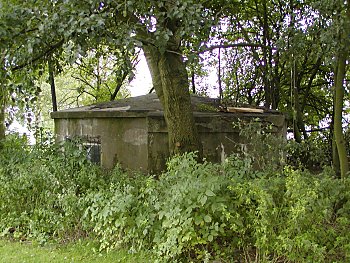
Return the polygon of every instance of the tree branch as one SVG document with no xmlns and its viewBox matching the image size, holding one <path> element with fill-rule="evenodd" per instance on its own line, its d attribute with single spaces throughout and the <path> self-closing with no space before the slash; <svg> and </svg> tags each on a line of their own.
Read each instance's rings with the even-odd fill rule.
<svg viewBox="0 0 350 263">
<path fill-rule="evenodd" d="M 308 130 L 305 130 L 306 133 L 319 132 L 325 131 L 330 129 L 329 125 L 328 127 L 321 128 L 317 128 Z M 293 129 L 288 129 L 287 132 L 293 132 Z"/>
<path fill-rule="evenodd" d="M 19 70 L 22 69 L 28 65 L 33 63 L 39 60 L 44 57 L 48 56 L 51 53 L 56 49 L 62 46 L 64 42 L 64 39 L 61 39 L 60 41 L 53 45 L 49 46 L 47 50 L 44 52 L 38 55 L 27 62 L 16 66 L 10 69 L 13 71 Z"/>
<path fill-rule="evenodd" d="M 125 80 L 128 75 L 127 71 L 126 73 L 125 71 L 122 77 L 122 80 L 118 83 L 113 93 L 110 97 L 111 102 L 112 101 L 115 100 L 116 97 L 123 84 Z"/>
<path fill-rule="evenodd" d="M 71 77 L 77 80 L 82 82 L 88 86 L 92 89 L 95 90 L 95 87 L 92 85 L 86 80 L 82 77 L 78 76 L 72 74 Z"/>
<path fill-rule="evenodd" d="M 266 46 L 261 44 L 255 43 L 233 43 L 231 44 L 227 44 L 215 45 L 207 48 L 198 52 L 198 54 L 200 54 L 211 51 L 216 49 L 223 48 L 243 47 L 257 47 L 261 48 L 274 49 L 274 48 Z"/>
</svg>

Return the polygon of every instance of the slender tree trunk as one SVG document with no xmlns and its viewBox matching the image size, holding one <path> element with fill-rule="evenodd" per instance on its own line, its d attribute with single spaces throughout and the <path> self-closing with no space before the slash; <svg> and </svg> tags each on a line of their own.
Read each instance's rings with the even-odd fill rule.
<svg viewBox="0 0 350 263">
<path fill-rule="evenodd" d="M 337 177 L 341 177 L 340 161 L 339 158 L 337 146 L 335 142 L 335 137 L 333 134 L 332 139 L 332 156 L 333 168 Z"/>
<path fill-rule="evenodd" d="M 54 68 L 53 63 L 51 58 L 49 58 L 48 61 L 49 79 L 50 86 L 51 88 L 52 106 L 53 112 L 56 112 L 57 110 L 57 103 L 56 90 L 54 76 Z"/>
<path fill-rule="evenodd" d="M 299 124 L 300 115 L 299 98 L 298 88 L 295 85 L 294 90 L 294 102 L 293 100 L 294 108 L 293 116 L 294 128 L 294 137 L 296 142 L 301 143 L 302 141 L 302 139 Z"/>
<path fill-rule="evenodd" d="M 336 57 L 335 78 L 334 84 L 335 82 L 334 117 L 334 133 L 335 139 L 339 160 L 341 177 L 344 178 L 348 176 L 349 168 L 346 145 L 343 133 L 342 124 L 343 98 L 344 100 L 344 83 L 346 71 L 346 62 L 348 58 L 349 52 L 349 48 L 350 20 L 350 6 L 349 2 L 346 2 L 346 13 L 344 27 L 340 34 L 339 43 L 339 48 Z"/>
<path fill-rule="evenodd" d="M 272 109 L 278 109 L 280 99 L 281 87 L 281 78 L 279 74 L 279 67 L 280 69 L 279 60 L 279 51 L 277 51 L 275 65 L 274 64 L 274 68 L 273 85 L 273 91 L 274 89 L 273 96 Z"/>
<path fill-rule="evenodd" d="M 222 83 L 221 79 L 222 81 L 221 65 L 221 48 L 219 48 L 218 53 L 218 77 L 219 93 L 219 98 L 221 102 L 223 99 L 223 94 Z"/>
<path fill-rule="evenodd" d="M 343 133 L 342 124 L 342 116 L 343 106 L 344 90 L 343 83 L 345 75 L 346 60 L 347 56 L 347 52 L 343 52 L 339 51 L 337 63 L 337 67 L 335 79 L 335 89 L 334 122 L 334 134 L 338 155 L 339 160 L 341 177 L 343 178 L 346 177 L 349 170 L 347 155 L 346 145 Z"/>
<path fill-rule="evenodd" d="M 191 77 L 192 91 L 193 94 L 196 94 L 196 90 L 195 79 L 195 73 L 193 68 L 191 72 Z"/>
<path fill-rule="evenodd" d="M 334 89 L 333 96 L 333 104 L 332 117 L 330 125 L 330 137 L 331 141 L 332 157 L 332 165 L 337 177 L 340 178 L 341 176 L 340 167 L 340 163 L 336 141 L 334 131 L 334 123 L 335 105 L 335 91 Z"/>
<path fill-rule="evenodd" d="M 305 125 L 303 119 L 303 114 L 301 109 L 299 93 L 301 80 L 301 76 L 298 76 L 296 81 L 296 69 L 294 66 L 293 77 L 292 75 L 293 87 L 293 91 L 294 99 L 293 97 L 294 110 L 293 114 L 294 128 L 294 137 L 296 142 L 301 143 L 302 141 L 302 135 L 301 137 L 302 133 L 305 141 L 307 139 L 307 135 L 305 129 Z"/>
<path fill-rule="evenodd" d="M 194 151 L 198 151 L 200 158 L 202 155 L 202 148 L 197 129 L 195 125 L 189 91 L 187 71 L 181 55 L 175 52 L 167 52 L 161 53 L 158 49 L 153 46 L 144 46 L 144 51 L 147 62 L 151 72 L 153 85 L 160 100 L 163 106 L 165 119 L 168 127 L 169 150 L 171 155 Z"/>
<path fill-rule="evenodd" d="M 263 28 L 263 34 L 262 38 L 264 47 L 263 50 L 263 57 L 262 61 L 264 62 L 263 68 L 264 70 L 262 73 L 263 81 L 264 85 L 265 101 L 265 105 L 263 105 L 267 108 L 271 108 L 272 104 L 273 92 L 270 82 L 270 70 L 268 60 L 269 60 L 268 55 L 268 51 L 266 47 L 268 45 L 269 33 L 269 29 L 267 9 L 267 2 L 268 1 L 264 0 L 262 2 L 263 8 L 262 12 L 263 12 L 262 18 Z"/>
<path fill-rule="evenodd" d="M 128 75 L 127 71 L 126 73 L 125 71 L 120 81 L 116 80 L 115 80 L 117 83 L 117 85 L 114 90 L 110 97 L 110 101 L 114 101 L 116 99 L 117 95 L 121 88 L 123 84 L 123 83 Z"/>
<path fill-rule="evenodd" d="M 5 129 L 6 131 L 5 124 L 5 104 L 3 102 L 4 98 L 3 94 L 0 94 L 0 99 L 1 103 L 0 108 L 0 149 L 1 147 L 1 140 L 2 142 L 5 138 Z M 2 89 L 1 87 L 1 91 L 2 93 Z"/>
<path fill-rule="evenodd" d="M 159 68 L 158 66 L 160 58 L 160 53 L 155 46 L 144 46 L 143 49 L 146 60 L 151 74 L 152 79 L 153 87 L 156 92 L 156 93 L 162 104 L 163 104 L 164 100 L 163 90 Z"/>
<path fill-rule="evenodd" d="M 0 71 L 0 148 L 2 148 L 1 142 L 5 139 L 5 133 L 6 129 L 5 124 L 5 112 L 7 96 L 7 93 L 5 85 L 6 80 L 5 82 L 6 75 L 5 71 L 1 66 Z"/>
</svg>

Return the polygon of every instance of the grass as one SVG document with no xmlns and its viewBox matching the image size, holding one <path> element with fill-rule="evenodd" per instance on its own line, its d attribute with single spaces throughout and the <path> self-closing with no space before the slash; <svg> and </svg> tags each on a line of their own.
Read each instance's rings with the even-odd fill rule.
<svg viewBox="0 0 350 263">
<path fill-rule="evenodd" d="M 131 254 L 126 250 L 112 251 L 108 253 L 104 252 L 102 253 L 94 252 L 94 246 L 87 242 L 79 242 L 72 244 L 65 245 L 49 244 L 41 246 L 30 243 L 26 243 L 14 242 L 0 239 L 0 262 L 3 263 L 65 263 L 65 262 L 70 263 L 82 262 L 87 263 L 109 263 L 120 262 L 122 263 L 155 262 L 148 253 L 137 253 Z"/>
</svg>

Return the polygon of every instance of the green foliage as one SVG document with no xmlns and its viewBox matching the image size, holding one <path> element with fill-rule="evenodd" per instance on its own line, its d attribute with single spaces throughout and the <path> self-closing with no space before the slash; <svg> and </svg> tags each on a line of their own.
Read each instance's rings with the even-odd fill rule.
<svg viewBox="0 0 350 263">
<path fill-rule="evenodd" d="M 265 172 L 272 171 L 281 170 L 285 162 L 285 158 L 284 153 L 287 146 L 286 138 L 285 140 L 283 132 L 268 121 L 261 118 L 256 118 L 254 119 L 240 119 L 233 125 L 239 130 L 240 140 L 240 144 L 237 151 L 242 157 L 251 162 L 254 168 Z"/>
<path fill-rule="evenodd" d="M 316 175 L 304 170 L 296 170 L 286 166 L 274 169 L 256 169 L 253 157 L 248 154 L 229 156 L 222 164 L 198 163 L 196 155 L 191 153 L 169 159 L 167 171 L 157 178 L 140 174 L 126 174 L 118 166 L 109 174 L 103 174 L 86 160 L 82 152 L 72 145 L 40 145 L 33 148 L 17 138 L 8 141 L 0 158 L 0 199 L 0 230 L 3 236 L 25 239 L 35 239 L 41 243 L 53 237 L 62 240 L 88 235 L 98 240 L 101 250 L 110 251 L 117 248 L 127 249 L 129 253 L 147 250 L 160 262 L 208 262 L 215 260 L 234 262 L 346 262 L 350 260 L 349 234 L 350 200 L 350 179 L 336 179 L 329 168 Z"/>
<path fill-rule="evenodd" d="M 101 249 L 113 248 L 126 243 L 133 249 L 153 249 L 158 258 L 168 261 L 195 259 L 206 262 L 211 259 L 249 260 L 252 255 L 260 262 L 283 259 L 293 262 L 317 262 L 335 259 L 345 260 L 349 258 L 347 227 L 349 212 L 349 181 L 334 179 L 331 171 L 325 170 L 322 174 L 315 176 L 306 171 L 296 170 L 287 167 L 278 171 L 273 175 L 269 172 L 257 171 L 253 166 L 251 160 L 232 156 L 222 165 L 197 162 L 193 154 L 174 157 L 168 164 L 168 171 L 157 180 L 150 178 L 127 180 L 122 184 L 113 185 L 114 192 L 98 193 L 92 198 L 93 202 L 86 215 L 95 225 L 94 229 L 101 241 Z"/>
<path fill-rule="evenodd" d="M 153 180 L 140 177 L 140 175 L 130 178 L 117 167 L 113 173 L 113 177 L 119 179 L 112 182 L 106 189 L 90 193 L 86 198 L 89 205 L 84 214 L 84 221 L 88 227 L 93 227 L 95 233 L 98 235 L 101 245 L 100 249 L 105 249 L 109 250 L 114 248 L 121 244 L 126 243 L 131 245 L 130 250 L 131 252 L 148 244 L 147 239 L 147 229 L 152 221 L 152 214 L 153 208 L 149 207 L 152 197 L 152 186 Z"/>
<path fill-rule="evenodd" d="M 304 167 L 310 170 L 316 170 L 321 171 L 322 167 L 331 164 L 331 151 L 330 146 L 328 141 L 326 141 L 321 137 L 314 138 L 310 138 L 306 141 L 302 141 L 301 143 L 297 143 L 293 141 L 289 141 L 286 148 L 287 154 L 287 163 L 292 166 L 301 168 Z"/>
<path fill-rule="evenodd" d="M 33 147 L 27 145 L 25 141 L 10 137 L 5 143 L 0 156 L 0 181 L 1 185 L 0 192 L 1 203 L 0 208 L 1 219 L 0 224 L 0 232 L 2 236 L 12 233 L 14 237 L 23 239 L 32 238 L 39 239 L 44 242 L 49 236 L 57 236 L 63 239 L 71 238 L 82 233 L 80 220 L 84 207 L 82 198 L 87 192 L 98 188 L 101 176 L 97 168 L 87 162 L 81 151 L 69 144 L 63 145 L 40 145 Z"/>
<path fill-rule="evenodd" d="M 194 154 L 187 155 L 174 157 L 168 164 L 168 171 L 157 180 L 151 177 L 137 176 L 131 179 L 124 177 L 121 182 L 115 183 L 105 193 L 99 192 L 87 198 L 92 202 L 85 215 L 87 220 L 94 223 L 94 230 L 99 236 L 102 249 L 115 247 L 124 243 L 131 245 L 131 250 L 143 248 L 153 249 L 159 258 L 173 259 L 184 253 L 195 253 L 200 257 L 204 255 L 207 249 L 213 250 L 210 244 L 216 239 L 225 237 L 225 216 L 220 213 L 229 201 L 225 196 L 216 193 L 227 192 L 228 179 L 224 177 L 212 176 L 219 173 L 219 166 L 208 163 L 198 164 Z"/>
<path fill-rule="evenodd" d="M 170 258 L 183 253 L 192 253 L 197 254 L 197 258 L 201 259 L 208 251 L 213 249 L 210 244 L 215 240 L 220 237 L 224 239 L 225 235 L 225 222 L 224 217 L 220 212 L 225 207 L 229 201 L 222 193 L 226 192 L 227 178 L 213 175 L 219 173 L 219 166 L 208 163 L 197 164 L 196 156 L 190 154 L 179 157 L 174 157 L 168 164 L 168 172 L 160 178 L 160 208 L 158 211 L 158 216 L 161 226 L 155 234 L 154 243 L 154 247 L 160 255 Z"/>
<path fill-rule="evenodd" d="M 201 104 L 197 104 L 196 106 L 198 111 L 207 112 L 217 112 L 218 110 L 217 108 L 211 105 L 207 104 L 203 104 L 205 103 Z"/>
</svg>

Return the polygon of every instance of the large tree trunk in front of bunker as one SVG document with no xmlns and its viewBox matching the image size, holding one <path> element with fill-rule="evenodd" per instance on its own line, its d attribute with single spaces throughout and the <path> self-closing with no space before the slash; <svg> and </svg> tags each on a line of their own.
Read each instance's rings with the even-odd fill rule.
<svg viewBox="0 0 350 263">
<path fill-rule="evenodd" d="M 195 124 L 189 90 L 187 71 L 181 55 L 174 52 L 166 52 L 161 53 L 158 49 L 153 46 L 144 46 L 143 50 L 152 76 L 153 85 L 158 96 L 163 106 L 165 119 L 167 124 L 168 132 L 169 150 L 171 155 L 180 154 L 193 151 L 197 151 L 200 159 L 202 156 L 202 147 L 198 132 Z"/>
</svg>

